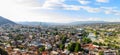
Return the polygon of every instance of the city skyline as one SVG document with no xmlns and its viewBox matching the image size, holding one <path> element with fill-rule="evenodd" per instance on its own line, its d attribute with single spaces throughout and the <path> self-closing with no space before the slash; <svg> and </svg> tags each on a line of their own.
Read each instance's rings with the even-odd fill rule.
<svg viewBox="0 0 120 55">
<path fill-rule="evenodd" d="M 116 0 L 0 0 L 0 16 L 2 16 L 16 22 L 25 22 L 23 21 L 32 22 L 48 22 L 65 23 L 77 21 L 105 21 L 116 22 L 120 22 L 120 4 L 119 6 L 120 1 L 118 0 L 114 1 Z"/>
</svg>

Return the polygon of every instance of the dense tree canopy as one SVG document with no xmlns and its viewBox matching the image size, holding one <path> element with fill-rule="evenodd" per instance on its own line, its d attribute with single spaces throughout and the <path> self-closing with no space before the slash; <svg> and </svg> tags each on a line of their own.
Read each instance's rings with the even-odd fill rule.
<svg viewBox="0 0 120 55">
<path fill-rule="evenodd" d="M 92 41 L 90 38 L 84 37 L 82 40 L 83 43 L 91 43 Z"/>
<path fill-rule="evenodd" d="M 81 47 L 80 43 L 76 43 L 78 42 L 74 43 L 70 43 L 67 48 L 68 50 L 72 52 L 76 52 L 81 51 Z"/>
<path fill-rule="evenodd" d="M 0 55 L 8 55 L 8 53 L 4 50 L 0 48 Z"/>
</svg>

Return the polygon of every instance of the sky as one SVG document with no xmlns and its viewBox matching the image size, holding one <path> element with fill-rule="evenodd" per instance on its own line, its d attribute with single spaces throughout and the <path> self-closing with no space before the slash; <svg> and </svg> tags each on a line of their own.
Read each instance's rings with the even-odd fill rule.
<svg viewBox="0 0 120 55">
<path fill-rule="evenodd" d="M 63 23 L 67 23 L 77 21 L 103 21 L 116 22 L 120 22 L 120 4 L 119 6 L 120 0 L 0 0 L 0 16 L 2 16 L 15 22 L 48 22 Z"/>
</svg>

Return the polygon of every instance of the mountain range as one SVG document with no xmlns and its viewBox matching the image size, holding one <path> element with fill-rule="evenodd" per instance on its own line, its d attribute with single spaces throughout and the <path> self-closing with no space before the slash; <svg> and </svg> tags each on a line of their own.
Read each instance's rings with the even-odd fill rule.
<svg viewBox="0 0 120 55">
<path fill-rule="evenodd" d="M 1 16 L 0 17 L 0 25 L 9 24 L 16 24 L 29 25 L 33 25 L 31 26 L 35 25 L 33 26 L 40 25 L 45 26 L 58 25 L 79 25 L 86 24 L 90 24 L 103 23 L 120 23 L 120 22 L 113 22 L 99 21 L 79 21 L 68 23 L 59 23 L 45 22 L 18 22 L 16 23 Z"/>
<path fill-rule="evenodd" d="M 0 17 L 0 25 L 9 24 L 16 24 L 16 23 L 5 18 L 1 16 Z"/>
<path fill-rule="evenodd" d="M 41 25 L 45 26 L 58 25 L 79 25 L 86 24 L 90 24 L 103 23 L 107 23 L 109 22 L 101 21 L 75 21 L 77 22 L 65 23 L 58 23 L 46 22 L 18 22 L 19 24 L 28 25 Z"/>
</svg>

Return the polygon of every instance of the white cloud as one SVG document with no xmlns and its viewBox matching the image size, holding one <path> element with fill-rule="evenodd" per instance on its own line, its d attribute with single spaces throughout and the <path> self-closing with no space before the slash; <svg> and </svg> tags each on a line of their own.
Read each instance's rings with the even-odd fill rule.
<svg viewBox="0 0 120 55">
<path fill-rule="evenodd" d="M 63 8 L 66 10 L 78 10 L 82 9 L 88 12 L 92 13 L 96 13 L 101 12 L 102 9 L 100 8 L 95 8 L 88 6 L 83 6 L 71 5 L 63 5 Z"/>
<path fill-rule="evenodd" d="M 108 3 L 110 1 L 108 0 L 96 0 L 97 2 L 104 3 Z"/>
<path fill-rule="evenodd" d="M 105 14 L 109 14 L 120 15 L 120 12 L 116 10 L 105 10 L 105 12 L 104 10 Z"/>
<path fill-rule="evenodd" d="M 62 6 L 65 8 L 62 9 L 67 10 L 80 10 L 81 9 L 80 6 L 72 5 L 66 5 Z"/>
<path fill-rule="evenodd" d="M 99 8 L 111 10 L 112 9 L 117 9 L 117 7 L 101 7 Z"/>
<path fill-rule="evenodd" d="M 43 4 L 39 3 L 41 4 L 38 4 L 38 0 L 33 0 L 35 1 L 31 0 L 15 0 L 17 1 L 13 0 L 2 0 L 0 3 L 0 15 L 4 17 L 8 18 L 13 21 L 17 22 L 22 21 L 34 21 L 49 22 L 59 22 L 57 23 L 62 22 L 64 23 L 71 22 L 79 19 L 72 18 L 68 16 L 63 15 L 65 14 L 60 14 L 53 12 L 49 12 L 49 8 L 47 11 L 47 8 L 54 7 L 54 9 L 59 8 L 57 7 L 62 5 L 64 0 L 45 0 L 47 1 L 40 0 L 44 2 Z M 56 5 L 56 4 L 61 4 L 57 6 Z M 44 10 L 43 8 L 44 6 Z M 35 12 L 36 11 L 38 12 Z"/>
<path fill-rule="evenodd" d="M 63 23 L 68 22 L 76 21 L 81 20 L 83 20 L 84 22 L 85 19 L 74 17 L 74 18 L 70 16 L 67 16 L 61 13 L 52 12 L 48 12 L 51 11 L 48 9 L 56 9 L 71 10 L 77 10 L 75 11 L 81 10 L 81 9 L 91 13 L 105 12 L 103 13 L 107 14 L 111 14 L 120 15 L 120 12 L 117 10 L 112 8 L 108 8 L 110 9 L 104 7 L 103 9 L 103 7 L 101 8 L 102 7 L 98 8 L 99 7 L 95 8 L 88 6 L 72 5 L 68 5 L 64 3 L 66 1 L 64 0 L 0 0 L 0 15 L 4 17 L 9 18 L 14 21 L 24 21 L 22 20 L 27 21 L 32 21 L 30 20 L 35 21 L 50 22 L 65 22 Z M 85 18 L 88 20 L 96 20 L 99 18 Z M 83 1 L 89 1 L 87 0 L 80 0 Z M 90 3 L 86 3 L 82 2 L 85 4 L 89 4 Z M 38 12 L 35 12 L 36 11 Z"/>
<path fill-rule="evenodd" d="M 42 8 L 47 9 L 58 9 L 71 10 L 78 10 L 83 9 L 87 11 L 87 12 L 94 13 L 100 12 L 100 9 L 98 8 L 94 8 L 87 6 L 82 6 L 74 5 L 70 5 L 64 4 L 65 0 L 46 0 L 42 7 Z M 80 0 L 78 1 L 82 4 L 86 4 L 90 3 L 90 1 L 84 0 Z"/>
<path fill-rule="evenodd" d="M 87 6 L 82 6 L 81 8 L 91 13 L 96 13 L 101 11 L 101 9 L 99 8 L 94 8 Z"/>
<path fill-rule="evenodd" d="M 25 6 L 36 7 L 38 6 L 42 6 L 46 0 L 41 1 L 43 0 L 12 0 L 12 1 L 17 3 L 18 4 Z"/>
<path fill-rule="evenodd" d="M 46 0 L 42 7 L 43 8 L 50 9 L 54 9 L 63 8 L 64 3 L 62 3 L 66 0 Z"/>
<path fill-rule="evenodd" d="M 111 20 L 110 18 L 109 22 L 120 22 L 120 18 L 114 18 L 114 16 Z M 105 20 L 107 21 L 109 20 L 107 20 Z"/>
<path fill-rule="evenodd" d="M 90 17 L 89 16 L 88 21 L 98 21 L 99 20 L 100 22 L 102 18 Z"/>
<path fill-rule="evenodd" d="M 120 11 L 116 10 L 118 8 L 116 7 L 99 7 L 102 8 L 102 9 L 105 14 L 109 14 L 120 15 Z"/>
<path fill-rule="evenodd" d="M 78 0 L 80 3 L 81 4 L 85 5 L 90 3 L 90 1 L 86 0 Z"/>
</svg>

